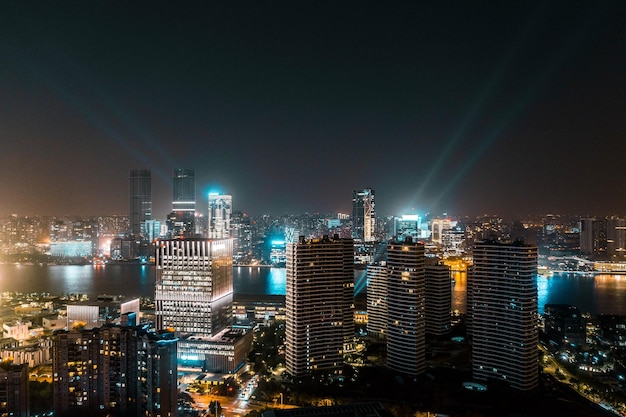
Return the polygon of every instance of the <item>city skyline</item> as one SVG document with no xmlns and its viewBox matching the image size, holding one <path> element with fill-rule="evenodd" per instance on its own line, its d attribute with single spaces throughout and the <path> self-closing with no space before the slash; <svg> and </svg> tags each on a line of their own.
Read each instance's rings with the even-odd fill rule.
<svg viewBox="0 0 626 417">
<path fill-rule="evenodd" d="M 254 215 L 305 212 L 350 212 L 352 190 L 375 188 L 377 213 L 539 214 L 622 214 L 626 205 L 626 192 L 615 186 L 622 173 L 620 158 L 626 151 L 624 109 L 626 105 L 623 4 L 615 0 L 593 5 L 533 2 L 516 5 L 495 3 L 481 6 L 464 3 L 441 5 L 312 2 L 226 5 L 150 3 L 116 4 L 3 4 L 0 47 L 0 136 L 4 145 L 0 161 L 0 215 L 107 215 L 128 213 L 128 172 L 134 168 L 152 171 L 153 218 L 162 218 L 171 210 L 172 169 L 195 169 L 198 211 L 205 215 L 209 191 L 234 195 L 234 208 Z"/>
</svg>

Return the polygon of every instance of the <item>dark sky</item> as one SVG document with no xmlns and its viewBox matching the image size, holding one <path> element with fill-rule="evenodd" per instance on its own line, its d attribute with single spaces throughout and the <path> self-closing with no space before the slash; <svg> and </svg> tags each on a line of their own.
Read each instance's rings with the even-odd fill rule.
<svg viewBox="0 0 626 417">
<path fill-rule="evenodd" d="M 350 211 L 352 189 L 374 187 L 379 214 L 399 214 L 412 209 L 431 213 L 524 215 L 537 213 L 626 214 L 626 2 L 520 1 L 477 2 L 257 1 L 228 6 L 215 2 L 166 1 L 40 2 L 5 1 L 0 6 L 0 214 L 41 215 L 94 214 L 128 214 L 128 173 L 133 168 L 152 169 L 155 215 L 162 218 L 171 207 L 171 169 L 195 168 L 200 208 L 206 207 L 206 193 L 214 188 L 233 195 L 234 208 L 251 214 Z"/>
</svg>

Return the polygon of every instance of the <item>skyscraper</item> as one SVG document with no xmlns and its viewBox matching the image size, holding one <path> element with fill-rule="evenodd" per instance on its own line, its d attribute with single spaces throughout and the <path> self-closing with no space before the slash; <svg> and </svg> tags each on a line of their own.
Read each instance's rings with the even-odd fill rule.
<svg viewBox="0 0 626 417">
<path fill-rule="evenodd" d="M 173 172 L 173 191 L 172 210 L 177 212 L 182 211 L 195 213 L 196 199 L 196 192 L 195 171 L 192 169 L 175 169 Z"/>
<path fill-rule="evenodd" d="M 231 237 L 231 225 L 232 203 L 232 195 L 222 195 L 215 193 L 210 193 L 208 197 L 208 237 L 215 239 L 227 238 Z"/>
<path fill-rule="evenodd" d="M 426 299 L 425 310 L 425 326 L 426 334 L 434 336 L 439 336 L 445 334 L 451 330 L 451 311 L 452 301 L 451 278 L 450 267 L 442 264 L 428 265 L 425 268 L 425 295 Z"/>
<path fill-rule="evenodd" d="M 156 254 L 155 311 L 158 329 L 173 328 L 178 335 L 190 334 L 212 336 L 230 324 L 231 316 L 233 287 L 232 239 L 213 240 L 200 238 L 158 240 Z"/>
<path fill-rule="evenodd" d="M 376 220 L 374 196 L 374 190 L 367 188 L 366 189 L 353 191 L 352 208 L 352 235 L 353 239 L 363 242 L 370 242 L 375 240 L 375 232 Z"/>
<path fill-rule="evenodd" d="M 145 226 L 145 222 L 152 219 L 152 203 L 151 180 L 151 171 L 144 169 L 130 170 L 129 185 L 129 193 L 130 209 L 129 214 L 130 232 L 133 237 L 146 236 Z"/>
<path fill-rule="evenodd" d="M 286 312 L 286 371 L 294 377 L 300 377 L 317 372 L 340 373 L 343 365 L 343 347 L 349 332 L 354 338 L 354 326 L 350 309 L 353 301 L 353 241 L 349 239 L 341 239 L 337 236 L 330 238 L 326 236 L 320 239 L 306 240 L 302 235 L 297 242 L 287 243 Z"/>
<path fill-rule="evenodd" d="M 368 315 L 367 330 L 370 336 L 380 339 L 386 338 L 387 332 L 388 306 L 388 274 L 386 261 L 382 261 L 376 264 L 371 264 L 367 266 L 367 311 Z"/>
<path fill-rule="evenodd" d="M 425 368 L 425 265 L 424 244 L 414 242 L 409 238 L 403 242 L 389 242 L 388 247 L 388 287 L 387 304 L 388 308 L 387 359 L 388 367 L 397 372 L 414 377 L 422 373 Z"/>
<path fill-rule="evenodd" d="M 183 236 L 192 237 L 195 233 L 196 188 L 195 173 L 193 169 L 175 169 L 173 172 L 173 189 L 172 212 L 168 217 L 168 226 L 171 236 Z"/>
<path fill-rule="evenodd" d="M 537 323 L 537 247 L 517 241 L 512 243 L 502 243 L 494 241 L 483 241 L 475 244 L 473 252 L 473 269 L 468 278 L 468 315 L 471 315 L 471 329 L 473 378 L 480 381 L 496 380 L 518 390 L 530 390 L 536 387 L 538 382 L 537 347 L 538 338 Z"/>
</svg>

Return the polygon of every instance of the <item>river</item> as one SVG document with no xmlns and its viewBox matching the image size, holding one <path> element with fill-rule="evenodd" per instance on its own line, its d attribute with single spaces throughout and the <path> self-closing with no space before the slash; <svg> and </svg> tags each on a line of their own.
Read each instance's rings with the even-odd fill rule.
<svg viewBox="0 0 626 417">
<path fill-rule="evenodd" d="M 94 297 L 100 294 L 154 297 L 154 267 L 131 264 L 126 265 L 86 266 L 45 266 L 0 264 L 0 292 L 45 293 L 60 295 L 74 293 Z M 548 303 L 559 303 L 576 305 L 583 311 L 595 314 L 611 314 L 626 315 L 626 275 L 602 275 L 590 276 L 563 273 L 547 277 L 539 275 L 537 279 L 539 312 L 542 313 L 544 305 Z M 269 295 L 285 295 L 285 269 L 261 267 L 234 267 L 234 294 Z M 465 312 L 466 288 L 466 273 L 455 273 L 452 288 L 452 299 L 453 309 Z M 360 294 L 366 287 L 365 270 L 355 270 L 355 291 Z"/>
</svg>

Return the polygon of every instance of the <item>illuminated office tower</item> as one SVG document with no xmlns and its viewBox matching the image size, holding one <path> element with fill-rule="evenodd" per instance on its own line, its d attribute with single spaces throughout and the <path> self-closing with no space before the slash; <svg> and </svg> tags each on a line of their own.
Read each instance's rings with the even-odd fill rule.
<svg viewBox="0 0 626 417">
<path fill-rule="evenodd" d="M 195 213 L 196 200 L 195 179 L 195 171 L 192 169 L 175 169 L 173 172 L 173 196 L 172 207 L 173 211 L 186 211 Z"/>
<path fill-rule="evenodd" d="M 377 264 L 371 264 L 367 266 L 367 308 L 368 318 L 367 327 L 368 335 L 380 339 L 385 339 L 387 332 L 387 326 L 388 308 L 387 304 L 388 292 L 387 284 L 388 276 L 387 266 L 385 260 Z"/>
<path fill-rule="evenodd" d="M 435 265 L 427 265 L 425 268 L 425 294 L 426 299 L 425 310 L 425 326 L 426 334 L 434 336 L 440 336 L 448 333 L 451 329 L 451 317 L 450 317 L 452 305 L 451 274 L 450 267 L 441 264 Z"/>
<path fill-rule="evenodd" d="M 195 171 L 191 169 L 175 169 L 173 172 L 173 189 L 172 212 L 168 217 L 168 225 L 171 237 L 181 236 L 185 236 L 189 237 L 194 236 L 195 232 L 196 190 Z"/>
<path fill-rule="evenodd" d="M 146 221 L 152 220 L 152 203 L 151 180 L 151 171 L 143 169 L 130 170 L 129 185 L 129 194 L 130 206 L 129 219 L 131 235 L 135 237 L 146 236 L 146 230 L 144 230 Z"/>
<path fill-rule="evenodd" d="M 473 251 L 473 271 L 468 277 L 468 313 L 471 317 L 472 356 L 473 378 L 483 382 L 495 381 L 509 385 L 513 389 L 530 390 L 536 387 L 538 382 L 537 345 L 538 340 L 537 321 L 537 247 L 520 242 L 504 243 L 493 241 L 483 241 L 475 244 Z"/>
<path fill-rule="evenodd" d="M 215 239 L 227 238 L 231 237 L 231 224 L 232 202 L 232 195 L 222 195 L 215 193 L 210 193 L 208 197 L 208 237 Z"/>
<path fill-rule="evenodd" d="M 353 191 L 353 197 L 352 202 L 353 206 L 352 217 L 352 235 L 353 239 L 363 242 L 368 242 L 375 241 L 375 234 L 376 218 L 375 211 L 374 190 L 368 188 L 366 189 Z"/>
<path fill-rule="evenodd" d="M 246 262 L 252 253 L 253 231 L 251 220 L 247 214 L 240 211 L 236 211 L 232 213 L 231 224 L 231 236 L 233 239 L 233 257 L 236 262 Z"/>
<path fill-rule="evenodd" d="M 340 373 L 343 365 L 343 347 L 348 337 L 352 340 L 354 336 L 354 327 L 351 308 L 353 301 L 353 239 L 341 239 L 336 235 L 332 238 L 325 236 L 320 239 L 307 240 L 302 236 L 295 242 L 287 243 L 286 284 L 286 367 L 289 374 L 296 378 L 318 372 Z"/>
<path fill-rule="evenodd" d="M 232 305 L 233 283 L 232 239 L 213 240 L 201 238 L 163 239 L 157 242 L 156 256 L 155 308 L 157 329 L 173 328 L 178 336 L 191 335 L 213 336 L 230 325 Z"/>
<path fill-rule="evenodd" d="M 389 242 L 388 247 L 387 265 L 388 269 L 388 294 L 387 298 L 388 312 L 387 355 L 388 367 L 394 371 L 414 377 L 422 373 L 425 369 L 425 262 L 424 245 L 408 239 L 404 242 Z"/>
<path fill-rule="evenodd" d="M 450 229 L 455 226 L 456 226 L 457 222 L 452 220 L 448 218 L 435 218 L 437 219 L 432 219 L 431 224 L 431 239 L 433 243 L 443 244 L 443 238 L 444 230 Z"/>
<path fill-rule="evenodd" d="M 413 241 L 417 241 L 421 236 L 421 220 L 419 215 L 413 214 L 405 214 L 400 217 L 394 217 L 394 223 L 393 238 L 404 241 L 408 237 L 412 238 Z"/>
</svg>

